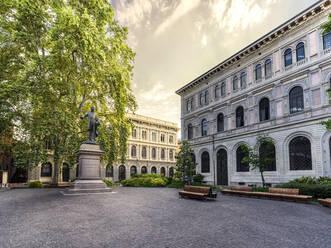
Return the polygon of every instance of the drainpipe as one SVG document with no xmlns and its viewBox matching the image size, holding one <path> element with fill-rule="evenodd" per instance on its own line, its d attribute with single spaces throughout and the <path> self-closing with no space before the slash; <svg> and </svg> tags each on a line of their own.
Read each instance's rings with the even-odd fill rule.
<svg viewBox="0 0 331 248">
<path fill-rule="evenodd" d="M 214 133 L 212 136 L 213 151 L 212 155 L 213 165 L 213 171 L 214 173 L 213 172 L 214 181 L 213 179 L 214 183 L 213 181 L 214 186 L 216 186 L 216 174 L 215 159 L 215 148 Z"/>
</svg>

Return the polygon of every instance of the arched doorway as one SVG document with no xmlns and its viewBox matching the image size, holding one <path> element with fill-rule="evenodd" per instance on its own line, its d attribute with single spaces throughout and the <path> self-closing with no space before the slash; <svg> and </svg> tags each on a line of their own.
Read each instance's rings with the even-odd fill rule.
<svg viewBox="0 0 331 248">
<path fill-rule="evenodd" d="M 160 171 L 161 176 L 165 176 L 165 168 L 163 167 L 161 167 L 161 173 Z"/>
<path fill-rule="evenodd" d="M 70 176 L 70 169 L 68 164 L 67 163 L 63 163 L 62 168 L 62 181 L 65 182 L 69 182 Z"/>
<path fill-rule="evenodd" d="M 136 166 L 131 166 L 130 171 L 130 175 L 131 177 L 137 174 L 137 170 Z"/>
<path fill-rule="evenodd" d="M 119 181 L 125 180 L 126 178 L 126 171 L 125 166 L 121 165 L 119 168 Z"/>
<path fill-rule="evenodd" d="M 174 177 L 174 169 L 172 166 L 169 170 L 169 177 L 172 177 L 170 178 Z"/>
<path fill-rule="evenodd" d="M 155 166 L 154 165 L 151 169 L 151 173 L 154 174 L 158 173 L 157 172 L 157 170 Z"/>
<path fill-rule="evenodd" d="M 228 178 L 227 159 L 227 153 L 225 149 L 219 149 L 217 153 L 217 184 L 220 185 L 228 185 Z"/>
</svg>

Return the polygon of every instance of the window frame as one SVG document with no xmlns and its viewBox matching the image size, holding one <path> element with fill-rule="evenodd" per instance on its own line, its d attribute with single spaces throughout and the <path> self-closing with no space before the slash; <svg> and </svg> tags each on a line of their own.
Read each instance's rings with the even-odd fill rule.
<svg viewBox="0 0 331 248">
<path fill-rule="evenodd" d="M 48 162 L 46 162 L 41 165 L 40 177 L 52 177 L 53 172 L 53 168 L 52 163 Z M 45 168 L 45 166 L 48 166 L 48 168 Z M 50 171 L 47 171 L 48 170 Z"/>
<path fill-rule="evenodd" d="M 289 110 L 290 114 L 294 114 L 296 113 L 303 112 L 304 110 L 304 92 L 303 87 L 299 86 L 295 86 L 290 90 L 288 95 L 289 103 Z M 298 93 L 294 92 L 297 89 L 301 88 L 301 92 L 299 92 L 303 94 L 299 95 Z M 302 106 L 300 106 L 298 105 L 302 104 Z M 294 103 L 295 105 L 295 106 L 293 105 Z M 299 106 L 299 108 L 297 107 Z M 295 94 L 297 95 L 294 95 Z"/>
<path fill-rule="evenodd" d="M 289 160 L 289 170 L 292 171 L 300 171 L 302 170 L 309 171 L 313 170 L 312 155 L 312 147 L 310 139 L 302 135 L 294 137 L 293 137 L 288 144 Z M 301 160 L 303 155 L 305 160 L 307 159 L 310 164 L 309 163 L 309 168 L 305 168 Z M 298 149 L 304 145 L 308 146 L 303 148 L 301 151 Z M 304 142 L 308 142 L 305 145 Z M 295 153 L 297 154 L 292 154 Z"/>
<path fill-rule="evenodd" d="M 296 46 L 296 61 L 298 62 L 304 60 L 305 60 L 305 46 L 304 42 L 299 42 Z M 300 59 L 299 57 L 299 52 L 300 50 L 298 49 L 303 49 L 301 50 L 303 53 L 303 58 L 302 55 Z"/>
<path fill-rule="evenodd" d="M 331 32 L 328 33 L 323 35 L 322 36 L 323 46 L 323 50 L 329 49 L 331 46 Z M 326 47 L 326 40 L 325 38 L 329 39 L 327 41 L 328 47 Z"/>
<path fill-rule="evenodd" d="M 264 71 L 265 69 L 264 73 L 266 78 L 268 78 L 272 76 L 272 61 L 271 59 L 267 59 L 266 61 L 265 59 L 264 68 L 265 66 Z"/>
<path fill-rule="evenodd" d="M 244 70 L 244 72 L 241 72 L 240 77 L 240 88 L 246 88 L 247 84 L 247 74 Z"/>
<path fill-rule="evenodd" d="M 207 121 L 205 118 L 201 120 L 201 136 L 207 136 L 208 134 L 207 128 L 208 126 Z"/>
<path fill-rule="evenodd" d="M 188 125 L 188 137 L 187 135 L 188 139 L 188 140 L 193 139 L 193 126 L 190 122 Z"/>
<path fill-rule="evenodd" d="M 270 120 L 270 101 L 267 97 L 263 97 L 259 102 L 259 118 L 260 122 L 266 121 Z M 265 111 L 266 109 L 264 116 L 262 116 L 263 112 L 262 114 L 262 108 L 263 106 Z M 267 103 L 267 105 L 265 106 L 262 105 L 266 99 Z"/>
<path fill-rule="evenodd" d="M 293 63 L 293 53 L 291 48 L 287 48 L 284 52 L 284 64 L 285 68 L 291 66 Z M 288 59 L 290 60 L 287 60 L 287 56 L 289 56 Z"/>
<path fill-rule="evenodd" d="M 244 127 L 245 125 L 245 121 L 244 119 L 245 115 L 243 106 L 238 106 L 236 109 L 236 113 L 235 111 L 236 117 L 236 128 Z M 239 110 L 241 110 L 242 108 L 242 116 L 238 116 L 238 113 L 240 113 Z M 239 123 L 239 118 L 241 119 L 240 124 Z"/>
<path fill-rule="evenodd" d="M 224 130 L 224 125 L 225 127 L 224 122 L 224 115 L 223 113 L 219 113 L 217 116 L 217 132 L 223 132 Z"/>
<path fill-rule="evenodd" d="M 210 156 L 208 151 L 204 151 L 203 153 L 202 151 L 201 158 L 201 173 L 210 173 Z M 204 159 L 204 155 L 206 156 Z"/>
<path fill-rule="evenodd" d="M 235 91 L 239 89 L 239 83 L 238 85 L 239 80 L 237 75 L 236 75 L 233 77 L 232 84 L 233 91 Z"/>
<path fill-rule="evenodd" d="M 262 80 L 262 66 L 260 63 L 256 65 L 255 68 L 255 81 L 259 81 Z M 259 74 L 258 72 L 259 69 Z"/>
</svg>

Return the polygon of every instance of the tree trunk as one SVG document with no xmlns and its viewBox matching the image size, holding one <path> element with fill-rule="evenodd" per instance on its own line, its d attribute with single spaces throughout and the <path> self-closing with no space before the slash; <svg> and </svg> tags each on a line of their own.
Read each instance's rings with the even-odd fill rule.
<svg viewBox="0 0 331 248">
<path fill-rule="evenodd" d="M 265 187 L 265 180 L 263 175 L 263 171 L 260 171 L 262 180 L 263 188 Z"/>
</svg>

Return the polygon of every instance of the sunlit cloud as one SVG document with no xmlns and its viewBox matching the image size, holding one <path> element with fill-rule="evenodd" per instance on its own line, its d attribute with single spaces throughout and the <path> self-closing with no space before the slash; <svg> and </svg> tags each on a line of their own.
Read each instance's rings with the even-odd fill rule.
<svg viewBox="0 0 331 248">
<path fill-rule="evenodd" d="M 164 22 L 159 25 L 155 32 L 155 35 L 159 35 L 165 31 L 166 29 L 172 25 L 179 19 L 186 14 L 190 12 L 190 11 L 198 6 L 200 2 L 200 0 L 182 0 L 175 10 L 171 15 L 171 16 L 167 18 Z"/>
<path fill-rule="evenodd" d="M 261 6 L 258 1 L 246 0 L 210 0 L 209 5 L 211 12 L 212 16 L 216 21 L 219 28 L 228 32 L 232 32 L 235 30 L 241 29 L 242 30 L 250 26 L 263 21 L 268 14 L 270 9 L 270 5 L 275 4 L 278 0 L 268 0 L 263 3 L 267 6 Z"/>
</svg>

